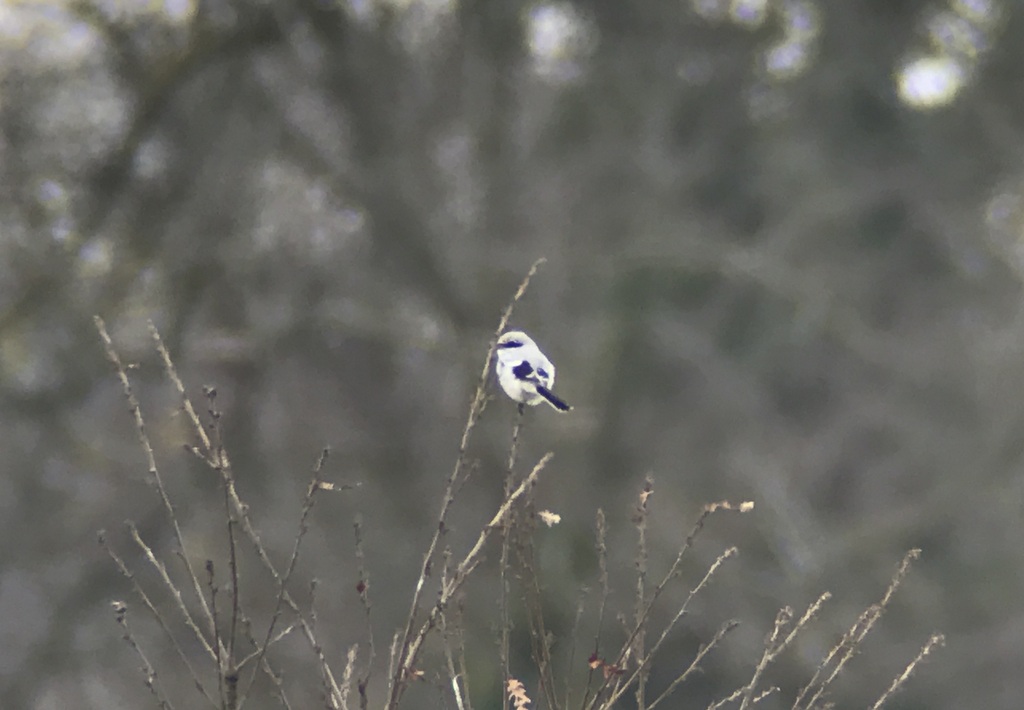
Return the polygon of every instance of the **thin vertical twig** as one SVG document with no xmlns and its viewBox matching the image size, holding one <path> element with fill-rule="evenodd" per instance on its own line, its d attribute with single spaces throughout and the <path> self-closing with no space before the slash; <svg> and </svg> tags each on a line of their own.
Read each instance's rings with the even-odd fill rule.
<svg viewBox="0 0 1024 710">
<path fill-rule="evenodd" d="M 421 601 L 430 571 L 441 537 L 445 533 L 448 514 L 454 499 L 454 494 L 462 476 L 471 435 L 485 408 L 487 399 L 486 391 L 498 338 L 506 328 L 516 305 L 525 293 L 532 278 L 545 259 L 541 258 L 533 264 L 504 311 L 489 346 L 461 437 L 455 465 L 447 481 L 435 530 L 424 554 L 404 628 L 400 635 L 401 641 L 395 648 L 398 657 L 392 657 L 390 664 L 388 696 L 385 705 L 388 710 L 395 710 L 407 686 L 412 646 L 416 632 L 416 623 L 421 611 Z"/>
<path fill-rule="evenodd" d="M 636 507 L 635 524 L 637 531 L 637 545 L 636 562 L 637 572 L 634 622 L 640 629 L 634 642 L 633 655 L 639 660 L 645 657 L 646 624 L 643 619 L 643 610 L 646 599 L 647 567 L 648 557 L 647 528 L 650 511 L 650 499 L 653 492 L 653 477 L 647 475 Z M 638 669 L 636 692 L 636 702 L 638 710 L 645 710 L 646 684 L 648 671 L 645 666 L 642 670 Z"/>
<path fill-rule="evenodd" d="M 509 601 L 510 589 L 509 567 L 511 540 L 514 512 L 510 511 L 509 515 L 502 521 L 501 538 L 501 549 L 499 563 L 499 604 L 500 626 L 499 653 L 503 682 L 507 684 L 511 677 L 510 661 L 511 627 L 512 626 Z M 508 497 L 513 489 L 515 478 L 515 465 L 521 428 L 524 416 L 525 406 L 519 402 L 514 421 L 504 483 L 504 498 Z"/>
<path fill-rule="evenodd" d="M 224 493 L 224 502 L 229 561 L 229 572 L 231 579 L 231 610 L 227 646 L 227 653 L 224 667 L 227 675 L 234 679 L 236 674 L 235 662 L 236 654 L 237 627 L 239 618 L 240 588 L 238 570 L 236 528 L 237 520 L 231 507 L 227 481 L 221 480 Z M 211 446 L 216 453 L 217 460 L 226 460 L 223 443 L 223 433 L 221 427 L 221 413 L 215 408 L 216 388 L 204 386 L 203 391 L 208 403 L 207 411 L 210 418 L 213 435 Z"/>
<path fill-rule="evenodd" d="M 357 678 L 358 689 L 360 696 L 360 706 L 362 710 L 366 710 L 368 702 L 367 690 L 376 654 L 373 627 L 371 621 L 370 578 L 366 568 L 363 542 L 361 517 L 357 515 L 353 524 L 355 541 L 354 540 L 358 580 L 357 589 L 364 612 L 368 649 L 367 658 L 365 664 L 365 673 Z"/>
</svg>

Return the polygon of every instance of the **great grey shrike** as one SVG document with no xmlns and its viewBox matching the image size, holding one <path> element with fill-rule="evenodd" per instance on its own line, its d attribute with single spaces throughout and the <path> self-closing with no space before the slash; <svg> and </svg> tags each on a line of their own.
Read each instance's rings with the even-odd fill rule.
<svg viewBox="0 0 1024 710">
<path fill-rule="evenodd" d="M 501 335 L 496 344 L 496 372 L 500 386 L 510 398 L 519 403 L 534 406 L 544 401 L 560 412 L 568 412 L 572 407 L 555 395 L 551 390 L 555 377 L 555 367 L 541 351 L 530 337 L 521 331 L 508 331 Z"/>
</svg>

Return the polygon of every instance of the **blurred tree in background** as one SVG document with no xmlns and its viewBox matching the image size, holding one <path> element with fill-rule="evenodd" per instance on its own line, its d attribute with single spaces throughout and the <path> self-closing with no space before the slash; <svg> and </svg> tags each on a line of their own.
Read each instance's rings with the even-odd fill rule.
<svg viewBox="0 0 1024 710">
<path fill-rule="evenodd" d="M 906 707 L 1019 708 L 1024 667 L 1024 411 L 1015 392 L 1024 385 L 1024 10 L 1009 0 L 819 2 L 815 0 L 558 1 L 326 0 L 9 0 L 0 5 L 0 435 L 6 463 L 0 502 L 0 691 L 7 708 L 135 708 L 150 702 L 107 606 L 125 588 L 92 533 L 132 517 L 152 540 L 170 542 L 90 316 L 102 313 L 129 358 L 188 539 L 213 551 L 223 533 L 216 481 L 180 449 L 188 436 L 149 346 L 146 319 L 158 324 L 188 385 L 216 384 L 239 485 L 259 516 L 267 543 L 287 555 L 310 464 L 329 443 L 334 477 L 362 485 L 323 504 L 299 576 L 321 578 L 321 614 L 339 626 L 328 650 L 338 657 L 363 634 L 351 573 L 353 516 L 362 513 L 381 649 L 400 623 L 444 479 L 453 461 L 476 373 L 499 312 L 534 259 L 548 258 L 516 315 L 559 366 L 559 390 L 577 409 L 569 416 L 531 410 L 524 433 L 526 454 L 557 453 L 539 494 L 564 517 L 541 551 L 549 592 L 567 634 L 580 586 L 593 583 L 594 510 L 608 511 L 615 565 L 631 569 L 631 505 L 646 472 L 657 480 L 652 565 L 665 563 L 704 501 L 754 499 L 756 512 L 710 529 L 698 550 L 707 563 L 731 543 L 743 552 L 674 652 L 685 657 L 727 617 L 744 624 L 706 668 L 693 697 L 744 678 L 780 605 L 805 606 L 828 588 L 834 613 L 792 653 L 781 686 L 795 685 L 883 587 L 906 548 L 921 546 L 924 557 L 836 699 L 841 707 L 869 703 L 935 628 L 950 640 L 900 698 Z M 514 407 L 496 399 L 475 445 L 481 468 L 461 514 L 467 531 L 494 512 Z M 494 609 L 468 609 L 486 652 Z M 501 680 L 482 670 L 474 681 L 486 695 Z"/>
</svg>

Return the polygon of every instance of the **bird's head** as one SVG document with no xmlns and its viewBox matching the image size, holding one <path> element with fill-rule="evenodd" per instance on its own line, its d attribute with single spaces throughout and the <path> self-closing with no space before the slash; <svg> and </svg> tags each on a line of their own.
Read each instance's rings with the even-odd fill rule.
<svg viewBox="0 0 1024 710">
<path fill-rule="evenodd" d="M 533 344 L 531 338 L 521 331 L 509 331 L 502 334 L 497 342 L 496 347 L 499 351 L 520 348 Z"/>
</svg>

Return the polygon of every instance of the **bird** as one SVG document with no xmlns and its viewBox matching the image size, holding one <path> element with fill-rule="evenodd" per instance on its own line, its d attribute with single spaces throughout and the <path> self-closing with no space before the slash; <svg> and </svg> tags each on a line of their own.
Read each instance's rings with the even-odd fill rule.
<svg viewBox="0 0 1024 710">
<path fill-rule="evenodd" d="M 555 377 L 555 367 L 527 334 L 521 331 L 508 331 L 501 335 L 496 344 L 496 372 L 499 384 L 509 397 L 519 403 L 534 406 L 544 401 L 560 412 L 570 411 L 572 407 L 553 393 L 552 389 Z"/>
</svg>

